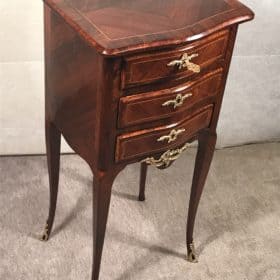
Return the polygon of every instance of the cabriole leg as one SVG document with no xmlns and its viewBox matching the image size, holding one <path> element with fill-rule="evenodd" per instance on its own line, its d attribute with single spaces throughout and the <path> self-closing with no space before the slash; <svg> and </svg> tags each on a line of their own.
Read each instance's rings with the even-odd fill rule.
<svg viewBox="0 0 280 280">
<path fill-rule="evenodd" d="M 145 189 L 146 185 L 147 169 L 148 167 L 146 163 L 141 163 L 140 177 L 140 181 L 139 198 L 138 196 L 139 201 L 145 201 Z"/>
<path fill-rule="evenodd" d="M 54 124 L 46 120 L 45 127 L 46 133 L 46 143 L 47 159 L 49 176 L 50 198 L 49 214 L 48 217 L 44 232 L 41 238 L 42 241 L 48 241 L 53 225 L 56 209 L 58 189 L 59 179 L 60 154 L 61 136 L 60 131 L 56 128 Z"/>
<path fill-rule="evenodd" d="M 193 242 L 193 235 L 195 219 L 199 203 L 204 186 L 212 160 L 215 148 L 217 136 L 216 137 L 216 132 L 212 132 L 209 130 L 204 130 L 199 134 L 198 143 L 198 150 L 196 158 L 195 166 L 192 185 L 189 206 L 187 226 L 187 243 L 188 257 L 188 261 L 193 262 L 197 262 L 197 258 Z"/>
<path fill-rule="evenodd" d="M 93 184 L 93 233 L 94 237 L 93 242 L 93 261 L 92 276 L 92 280 L 98 280 L 99 276 L 101 260 L 104 241 L 105 234 L 108 215 L 110 205 L 112 185 L 116 175 L 106 174 L 99 178 L 94 177 Z"/>
</svg>

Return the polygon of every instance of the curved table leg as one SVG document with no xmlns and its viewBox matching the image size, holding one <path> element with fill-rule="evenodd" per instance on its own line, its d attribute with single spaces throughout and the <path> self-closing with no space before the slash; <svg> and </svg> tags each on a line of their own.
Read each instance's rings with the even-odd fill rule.
<svg viewBox="0 0 280 280">
<path fill-rule="evenodd" d="M 55 216 L 57 200 L 59 177 L 60 155 L 61 135 L 60 131 L 56 128 L 54 124 L 46 120 L 45 128 L 46 132 L 46 145 L 47 157 L 49 176 L 50 198 L 49 214 L 48 217 L 44 232 L 41 238 L 42 241 L 47 241 L 49 238 L 52 229 Z"/>
<path fill-rule="evenodd" d="M 104 174 L 99 178 L 94 177 L 93 182 L 93 237 L 94 235 L 93 244 L 93 257 L 92 276 L 92 280 L 98 280 L 99 276 L 101 260 L 105 235 L 108 216 L 110 204 L 112 187 L 114 180 L 119 172 L 109 172 Z"/>
<path fill-rule="evenodd" d="M 202 193 L 206 179 L 212 160 L 215 148 L 216 142 L 217 137 L 216 132 L 212 132 L 209 130 L 204 130 L 199 134 L 198 143 L 198 150 L 196 158 L 195 166 L 192 185 L 189 206 L 187 226 L 187 243 L 188 257 L 188 261 L 193 262 L 197 262 L 197 258 L 193 242 L 193 235 L 195 219 L 199 203 Z"/>
<path fill-rule="evenodd" d="M 140 178 L 140 184 L 139 195 L 138 200 L 141 201 L 145 201 L 145 193 L 146 181 L 148 165 L 145 163 L 141 163 Z"/>
</svg>

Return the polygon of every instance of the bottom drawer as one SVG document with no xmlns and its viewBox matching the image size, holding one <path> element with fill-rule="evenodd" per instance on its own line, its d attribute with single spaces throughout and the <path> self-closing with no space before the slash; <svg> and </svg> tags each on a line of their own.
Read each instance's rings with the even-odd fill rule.
<svg viewBox="0 0 280 280">
<path fill-rule="evenodd" d="M 180 144 L 187 141 L 191 138 L 200 130 L 209 127 L 211 119 L 213 109 L 213 105 L 209 105 L 199 112 L 185 119 L 179 123 L 159 127 L 125 134 L 121 135 L 117 137 L 116 149 L 116 153 L 115 158 L 117 162 L 127 160 L 144 157 L 143 156 L 163 151 L 170 148 L 175 147 Z"/>
</svg>

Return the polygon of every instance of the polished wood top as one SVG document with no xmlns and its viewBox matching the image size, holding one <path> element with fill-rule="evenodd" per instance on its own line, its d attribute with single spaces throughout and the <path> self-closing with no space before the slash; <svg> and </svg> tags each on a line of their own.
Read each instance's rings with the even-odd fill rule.
<svg viewBox="0 0 280 280">
<path fill-rule="evenodd" d="M 44 0 L 49 6 L 57 12 L 81 35 L 100 52 L 106 55 L 115 55 L 143 49 L 161 46 L 167 46 L 195 40 L 232 24 L 241 22 L 252 19 L 253 15 L 252 11 L 236 0 Z"/>
</svg>

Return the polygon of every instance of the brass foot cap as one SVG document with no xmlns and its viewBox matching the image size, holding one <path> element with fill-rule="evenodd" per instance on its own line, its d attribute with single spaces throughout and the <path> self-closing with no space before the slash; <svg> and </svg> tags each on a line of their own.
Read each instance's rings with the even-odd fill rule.
<svg viewBox="0 0 280 280">
<path fill-rule="evenodd" d="M 195 248 L 193 243 L 192 242 L 189 246 L 187 260 L 192 263 L 198 263 L 198 260 L 196 255 Z"/>
<path fill-rule="evenodd" d="M 40 241 L 48 241 L 49 237 L 48 226 L 48 224 L 46 224 L 44 231 L 42 235 L 42 236 L 39 237 Z"/>
</svg>

